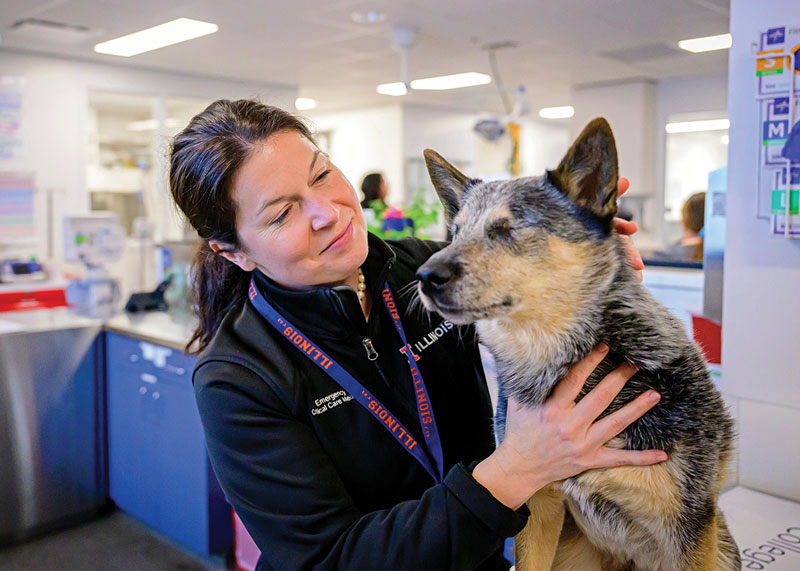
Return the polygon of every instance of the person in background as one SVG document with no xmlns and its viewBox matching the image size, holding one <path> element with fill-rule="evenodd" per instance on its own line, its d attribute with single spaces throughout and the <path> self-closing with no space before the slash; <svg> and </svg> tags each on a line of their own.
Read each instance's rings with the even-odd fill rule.
<svg viewBox="0 0 800 571">
<path fill-rule="evenodd" d="M 388 194 L 388 185 L 385 178 L 382 173 L 376 172 L 365 175 L 361 183 L 361 190 L 364 198 L 361 202 L 361 208 L 371 208 L 370 203 L 376 200 L 380 201 L 384 209 L 387 206 L 385 201 Z"/>
<path fill-rule="evenodd" d="M 502 545 L 524 527 L 530 514 L 523 503 L 545 485 L 593 468 L 629 465 L 648 465 L 667 460 L 663 450 L 618 450 L 605 444 L 657 403 L 660 395 L 649 390 L 620 409 L 598 419 L 636 370 L 629 362 L 618 366 L 576 404 L 575 400 L 588 376 L 607 354 L 608 347 L 597 347 L 569 371 L 543 406 L 527 410 L 510 400 L 505 440 L 496 447 L 491 428 L 492 406 L 473 327 L 457 327 L 436 315 L 409 309 L 416 269 L 446 243 L 409 238 L 387 242 L 368 232 L 355 189 L 317 145 L 306 125 L 291 113 L 253 101 L 219 100 L 193 118 L 172 143 L 170 174 L 171 195 L 202 239 L 194 270 L 199 325 L 193 338 L 200 351 L 192 379 L 210 460 L 223 491 L 262 553 L 256 569 L 509 569 Z M 617 223 L 619 233 L 632 230 Z"/>
<path fill-rule="evenodd" d="M 704 227 L 705 197 L 705 192 L 695 192 L 683 204 L 681 212 L 681 220 L 682 236 L 679 242 L 673 244 L 662 250 L 654 252 L 650 259 L 661 261 L 694 262 L 703 262 L 703 242 L 702 231 Z"/>
</svg>

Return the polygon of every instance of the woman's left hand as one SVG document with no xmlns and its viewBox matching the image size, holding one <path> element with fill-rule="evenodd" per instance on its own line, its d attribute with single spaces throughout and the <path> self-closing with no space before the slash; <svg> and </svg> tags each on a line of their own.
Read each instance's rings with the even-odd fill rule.
<svg viewBox="0 0 800 571">
<path fill-rule="evenodd" d="M 613 221 L 613 229 L 622 236 L 628 253 L 629 259 L 641 282 L 642 279 L 642 272 L 644 265 L 641 255 L 634 245 L 631 236 L 638 231 L 637 225 L 633 222 L 617 217 Z M 618 196 L 622 196 L 628 190 L 630 183 L 627 178 L 620 178 L 618 182 Z"/>
</svg>

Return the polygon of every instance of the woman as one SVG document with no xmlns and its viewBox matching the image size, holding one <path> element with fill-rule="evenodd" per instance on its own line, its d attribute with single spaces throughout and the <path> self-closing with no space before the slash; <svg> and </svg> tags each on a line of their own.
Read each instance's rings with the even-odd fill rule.
<svg viewBox="0 0 800 571">
<path fill-rule="evenodd" d="M 681 227 L 682 235 L 680 240 L 662 250 L 653 252 L 649 259 L 655 261 L 690 262 L 703 262 L 704 242 L 702 235 L 702 231 L 704 227 L 705 201 L 705 192 L 695 192 L 684 203 L 681 210 Z"/>
<path fill-rule="evenodd" d="M 502 556 L 503 540 L 521 530 L 529 516 L 523 502 L 542 486 L 593 467 L 650 464 L 666 459 L 662 451 L 621 451 L 604 447 L 604 443 L 655 404 L 656 394 L 646 394 L 602 420 L 594 422 L 634 371 L 629 365 L 615 370 L 577 406 L 573 402 L 587 376 L 605 355 L 598 348 L 572 370 L 542 409 L 522 410 L 511 403 L 505 441 L 495 450 L 491 432 L 491 406 L 473 330 L 457 330 L 451 323 L 409 307 L 416 268 L 444 244 L 407 239 L 388 244 L 367 232 L 355 189 L 316 146 L 305 125 L 287 112 L 250 101 L 222 101 L 203 110 L 173 141 L 170 181 L 174 199 L 205 242 L 196 259 L 196 286 L 200 324 L 194 338 L 201 348 L 193 382 L 213 468 L 228 498 L 262 552 L 259 569 L 278 568 L 509 568 Z"/>
<path fill-rule="evenodd" d="M 360 204 L 362 208 L 372 208 L 371 203 L 376 200 L 380 201 L 381 206 L 385 208 L 387 203 L 385 201 L 388 194 L 388 185 L 385 178 L 382 173 L 374 172 L 364 176 L 361 185 L 361 190 L 364 197 Z"/>
</svg>

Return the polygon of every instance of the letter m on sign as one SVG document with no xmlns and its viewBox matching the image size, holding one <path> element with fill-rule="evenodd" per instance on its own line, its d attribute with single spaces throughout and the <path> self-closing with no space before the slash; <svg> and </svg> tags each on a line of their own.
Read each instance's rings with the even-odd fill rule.
<svg viewBox="0 0 800 571">
<path fill-rule="evenodd" d="M 785 139 L 787 135 L 788 121 L 768 121 L 764 123 L 763 139 L 766 140 Z"/>
</svg>

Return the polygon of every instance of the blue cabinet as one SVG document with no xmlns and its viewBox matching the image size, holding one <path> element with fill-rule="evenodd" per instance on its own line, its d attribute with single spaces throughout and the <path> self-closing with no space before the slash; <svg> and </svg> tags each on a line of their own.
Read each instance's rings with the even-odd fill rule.
<svg viewBox="0 0 800 571">
<path fill-rule="evenodd" d="M 179 351 L 111 333 L 106 333 L 106 369 L 108 404 L 109 489 L 111 497 L 121 509 L 186 547 L 205 555 L 226 550 L 232 545 L 232 526 L 231 515 L 207 458 L 204 438 L 191 383 L 194 360 Z"/>
</svg>

